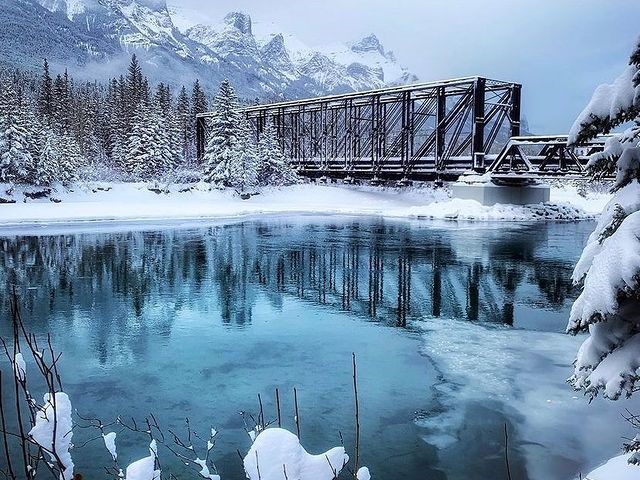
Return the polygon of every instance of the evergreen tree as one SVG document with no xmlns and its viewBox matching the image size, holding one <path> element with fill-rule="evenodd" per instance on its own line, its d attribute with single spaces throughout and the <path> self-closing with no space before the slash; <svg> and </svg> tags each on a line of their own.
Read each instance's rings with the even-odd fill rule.
<svg viewBox="0 0 640 480">
<path fill-rule="evenodd" d="M 147 104 L 141 102 L 133 117 L 131 131 L 127 139 L 126 164 L 126 170 L 134 179 L 148 179 L 153 172 L 157 170 L 154 141 L 156 137 L 155 129 L 151 120 L 151 110 Z"/>
<path fill-rule="evenodd" d="M 228 177 L 226 181 L 226 185 L 235 189 L 242 194 L 247 194 L 255 193 L 259 183 L 258 179 L 259 171 L 259 159 L 257 147 L 248 129 L 245 129 L 234 149 L 234 154 L 232 157 L 228 170 Z"/>
<path fill-rule="evenodd" d="M 134 110 L 136 109 L 144 99 L 144 80 L 141 67 L 136 55 L 133 53 L 128 69 L 128 73 L 126 79 L 127 99 Z"/>
<path fill-rule="evenodd" d="M 154 86 L 152 90 L 135 54 L 125 74 L 103 85 L 96 82 L 75 84 L 68 72 L 52 76 L 48 62 L 44 61 L 42 73 L 35 75 L 17 70 L 7 71 L 0 68 L 1 92 L 4 96 L 4 113 L 0 121 L 4 128 L 2 132 L 2 145 L 5 163 L 0 181 L 22 182 L 43 185 L 53 182 L 74 180 L 80 167 L 89 172 L 89 164 L 94 171 L 105 172 L 105 168 L 128 173 L 133 178 L 147 178 L 168 173 L 186 159 L 193 159 L 195 152 L 195 123 L 192 113 L 207 111 L 206 95 L 198 82 L 194 85 L 191 97 L 184 87 L 175 102 L 169 85 L 163 84 Z"/>
<path fill-rule="evenodd" d="M 50 75 L 48 61 L 44 59 L 43 73 L 41 78 L 38 107 L 39 107 L 39 113 L 41 117 L 46 123 L 50 125 L 54 111 L 53 92 L 53 81 Z"/>
<path fill-rule="evenodd" d="M 27 106 L 20 103 L 18 94 L 12 85 L 5 85 L 0 94 L 0 181 L 14 183 L 26 182 L 29 178 L 29 173 L 33 164 L 33 146 L 30 142 L 31 138 L 29 134 L 31 129 L 27 122 Z"/>
<path fill-rule="evenodd" d="M 294 184 L 299 182 L 299 178 L 297 174 L 286 159 L 282 150 L 275 130 L 272 125 L 268 123 L 261 134 L 258 144 L 258 152 L 260 160 L 259 164 L 258 181 L 260 185 L 266 186 L 270 185 L 275 186 L 281 186 Z"/>
<path fill-rule="evenodd" d="M 204 180 L 211 183 L 226 185 L 230 172 L 229 167 L 233 157 L 236 153 L 235 148 L 241 133 L 240 128 L 240 117 L 238 100 L 234 91 L 226 79 L 220 86 L 219 91 L 214 100 L 214 115 L 211 121 L 209 137 L 206 145 L 204 159 Z"/>
<path fill-rule="evenodd" d="M 178 96 L 175 115 L 176 127 L 181 155 L 184 162 L 191 162 L 195 148 L 193 144 L 193 140 L 195 136 L 191 131 L 191 126 L 192 124 L 190 110 L 190 101 L 185 87 L 183 86 Z"/>
<path fill-rule="evenodd" d="M 39 149 L 39 154 L 34 163 L 33 170 L 34 185 L 50 185 L 55 182 L 60 180 L 64 174 L 62 162 L 61 142 L 56 133 L 50 126 L 44 126 L 39 133 L 41 145 Z"/>
<path fill-rule="evenodd" d="M 575 388 L 583 390 L 592 397 L 600 394 L 612 400 L 632 395 L 640 389 L 640 222 L 640 41 L 634 50 L 628 67 L 613 85 L 604 85 L 598 88 L 589 104 L 576 121 L 570 135 L 570 143 L 575 144 L 588 140 L 600 133 L 605 133 L 632 119 L 636 124 L 623 133 L 609 138 L 603 152 L 593 155 L 588 164 L 589 170 L 597 177 L 607 174 L 615 174 L 614 197 L 605 209 L 573 273 L 574 282 L 582 286 L 582 293 L 573 305 L 568 326 L 569 333 L 586 332 L 590 334 L 578 352 L 574 373 L 570 381 Z M 630 455 L 630 463 L 640 464 L 640 437 L 624 446 Z"/>
<path fill-rule="evenodd" d="M 197 115 L 207 112 L 209 108 L 206 96 L 197 79 L 193 86 L 191 101 L 191 111 L 189 131 L 190 136 L 189 140 L 190 144 L 194 145 L 194 154 L 195 152 L 196 137 L 197 127 Z"/>
</svg>

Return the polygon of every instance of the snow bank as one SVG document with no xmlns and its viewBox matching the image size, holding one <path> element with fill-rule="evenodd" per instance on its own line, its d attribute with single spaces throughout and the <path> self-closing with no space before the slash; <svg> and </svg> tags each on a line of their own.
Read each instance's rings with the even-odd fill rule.
<svg viewBox="0 0 640 480">
<path fill-rule="evenodd" d="M 629 454 L 615 457 L 610 460 L 604 465 L 598 468 L 584 477 L 584 480 L 638 480 L 640 477 L 640 467 L 629 465 L 628 462 Z"/>
<path fill-rule="evenodd" d="M 270 428 L 261 432 L 256 438 L 252 446 L 244 459 L 245 471 L 249 480 L 333 480 L 342 469 L 349 459 L 343 447 L 336 447 L 320 455 L 311 455 L 302 447 L 297 436 L 289 431 L 279 428 Z M 367 479 L 363 472 L 363 480 Z"/>
<path fill-rule="evenodd" d="M 200 184 L 193 188 L 173 186 L 170 192 L 160 189 L 151 192 L 145 184 L 121 184 L 78 185 L 72 191 L 60 190 L 51 194 L 52 202 L 49 198 L 31 199 L 15 188 L 10 198 L 17 203 L 0 205 L 0 225 L 120 221 L 174 220 L 191 220 L 239 217 L 262 214 L 331 214 L 467 220 L 503 220 L 520 221 L 543 220 L 571 220 L 589 218 L 600 212 L 610 197 L 605 194 L 594 194 L 589 198 L 581 197 L 574 188 L 552 187 L 551 204 L 523 206 L 501 205 L 486 207 L 473 200 L 450 199 L 447 190 L 431 188 L 427 186 L 399 189 L 361 186 L 306 184 L 268 190 L 245 201 L 231 191 L 209 190 L 208 186 Z M 0 187 L 0 196 L 6 196 L 7 187 Z"/>
</svg>

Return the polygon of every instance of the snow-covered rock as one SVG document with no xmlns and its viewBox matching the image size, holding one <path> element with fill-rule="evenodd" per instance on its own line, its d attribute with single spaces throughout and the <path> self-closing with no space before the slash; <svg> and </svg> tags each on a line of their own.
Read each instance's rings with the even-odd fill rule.
<svg viewBox="0 0 640 480">
<path fill-rule="evenodd" d="M 244 467 L 248 480 L 333 480 L 337 476 L 349 459 L 343 447 L 335 447 L 324 453 L 317 455 L 309 454 L 302 446 L 297 436 L 289 431 L 279 428 L 270 428 L 261 432 L 256 438 L 244 459 Z M 367 480 L 363 474 L 362 480 Z"/>
</svg>

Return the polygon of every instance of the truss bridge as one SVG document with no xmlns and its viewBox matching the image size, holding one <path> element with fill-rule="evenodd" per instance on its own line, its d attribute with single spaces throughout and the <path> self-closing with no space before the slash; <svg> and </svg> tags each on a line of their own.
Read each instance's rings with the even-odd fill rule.
<svg viewBox="0 0 640 480">
<path fill-rule="evenodd" d="M 583 176 L 588 155 L 602 148 L 604 142 L 601 138 L 576 149 L 567 147 L 567 136 L 521 137 L 521 84 L 480 77 L 468 77 L 458 79 L 253 106 L 243 109 L 258 141 L 269 124 L 274 129 L 283 152 L 300 174 L 313 178 L 383 181 L 392 180 L 414 181 L 440 179 L 454 179 L 471 170 L 480 173 L 491 172 L 493 176 L 504 180 L 573 175 Z M 205 113 L 197 117 L 198 156 L 202 159 L 206 142 L 207 122 L 215 113 Z"/>
</svg>

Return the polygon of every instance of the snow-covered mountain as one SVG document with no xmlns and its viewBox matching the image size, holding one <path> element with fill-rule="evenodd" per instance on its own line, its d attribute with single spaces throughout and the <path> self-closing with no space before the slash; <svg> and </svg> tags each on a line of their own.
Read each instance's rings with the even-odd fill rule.
<svg viewBox="0 0 640 480">
<path fill-rule="evenodd" d="M 0 17 L 6 26 L 0 29 L 0 64 L 38 69 L 45 56 L 53 66 L 69 66 L 73 73 L 91 78 L 119 74 L 132 52 L 142 59 L 145 71 L 152 79 L 176 85 L 189 83 L 197 77 L 212 89 L 224 78 L 228 78 L 242 95 L 249 98 L 293 98 L 374 88 L 415 81 L 417 77 L 398 64 L 393 53 L 386 51 L 374 34 L 351 44 L 336 44 L 318 48 L 308 47 L 291 35 L 272 31 L 255 35 L 250 15 L 236 12 L 230 13 L 219 23 L 194 25 L 184 21 L 178 12 L 167 7 L 166 0 L 0 0 Z"/>
</svg>

